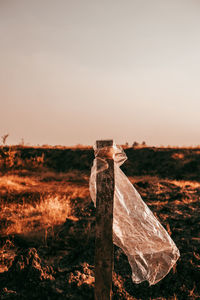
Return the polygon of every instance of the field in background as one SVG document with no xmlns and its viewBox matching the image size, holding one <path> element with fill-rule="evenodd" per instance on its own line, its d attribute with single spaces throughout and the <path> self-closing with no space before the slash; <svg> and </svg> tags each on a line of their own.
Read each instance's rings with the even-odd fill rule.
<svg viewBox="0 0 200 300">
<path fill-rule="evenodd" d="M 90 198 L 88 186 L 91 165 L 94 157 L 92 149 L 61 149 L 16 147 L 12 148 L 2 148 L 7 157 L 1 155 L 0 164 L 2 172 L 0 179 L 0 299 L 93 299 L 94 275 L 94 264 L 95 210 Z M 200 299 L 200 293 L 199 279 L 200 275 L 200 238 L 199 234 L 200 224 L 200 149 L 162 148 L 126 148 L 128 159 L 122 168 L 141 195 L 143 199 L 161 222 L 177 245 L 181 253 L 181 257 L 177 264 L 163 280 L 154 286 L 148 287 L 147 283 L 136 285 L 131 282 L 131 271 L 125 255 L 119 248 L 115 247 L 115 264 L 113 276 L 113 299 Z"/>
</svg>

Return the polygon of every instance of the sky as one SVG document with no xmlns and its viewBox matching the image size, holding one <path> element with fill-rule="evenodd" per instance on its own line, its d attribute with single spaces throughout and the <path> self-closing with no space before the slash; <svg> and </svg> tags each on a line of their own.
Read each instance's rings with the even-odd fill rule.
<svg viewBox="0 0 200 300">
<path fill-rule="evenodd" d="M 200 0 L 56 0 L 0 0 L 0 136 L 9 133 L 8 144 L 19 144 L 22 138 L 26 144 L 37 145 L 92 145 L 97 139 L 113 139 L 119 144 L 145 141 L 149 145 L 194 146 L 200 143 Z"/>
</svg>

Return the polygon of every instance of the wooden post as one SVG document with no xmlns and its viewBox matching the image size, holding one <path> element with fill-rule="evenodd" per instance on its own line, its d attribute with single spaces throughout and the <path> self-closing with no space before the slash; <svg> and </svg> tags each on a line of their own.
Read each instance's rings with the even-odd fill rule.
<svg viewBox="0 0 200 300">
<path fill-rule="evenodd" d="M 106 160 L 108 167 L 106 170 L 98 172 L 100 169 L 102 163 L 97 160 L 96 192 L 96 230 L 95 253 L 95 300 L 110 300 L 112 296 L 112 282 L 113 260 L 113 210 L 114 188 L 114 162 L 112 156 L 113 150 L 112 152 L 113 140 L 106 140 L 104 141 L 97 141 L 96 144 L 100 157 Z M 109 147 L 111 148 L 106 149 L 102 149 L 102 151 L 99 149 Z"/>
</svg>

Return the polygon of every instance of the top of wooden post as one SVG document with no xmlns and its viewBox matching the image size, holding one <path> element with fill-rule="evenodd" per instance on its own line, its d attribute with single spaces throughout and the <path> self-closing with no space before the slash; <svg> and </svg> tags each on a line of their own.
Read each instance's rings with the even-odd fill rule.
<svg viewBox="0 0 200 300">
<path fill-rule="evenodd" d="M 97 140 L 96 143 L 97 150 L 98 149 L 106 147 L 112 147 L 113 145 L 113 140 Z"/>
</svg>

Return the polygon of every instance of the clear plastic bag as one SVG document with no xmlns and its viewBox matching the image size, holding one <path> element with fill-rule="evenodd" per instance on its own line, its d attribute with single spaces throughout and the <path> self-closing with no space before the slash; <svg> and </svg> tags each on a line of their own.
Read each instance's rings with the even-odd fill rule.
<svg viewBox="0 0 200 300">
<path fill-rule="evenodd" d="M 109 167 L 106 161 L 106 155 L 111 156 L 114 160 L 115 183 L 114 200 L 113 225 L 113 242 L 124 251 L 128 258 L 132 271 L 132 278 L 133 282 L 138 283 L 147 280 L 151 286 L 155 284 L 168 274 L 170 270 L 176 262 L 180 255 L 179 251 L 175 244 L 166 231 L 156 218 L 148 207 L 143 201 L 140 195 L 120 168 L 120 167 L 127 158 L 126 155 L 122 149 L 114 144 L 113 146 L 99 149 L 94 148 L 95 152 L 95 157 L 90 178 L 90 190 L 91 198 L 96 206 L 96 186 L 97 160 L 99 160 L 98 167 L 98 172 L 102 172 Z"/>
</svg>

